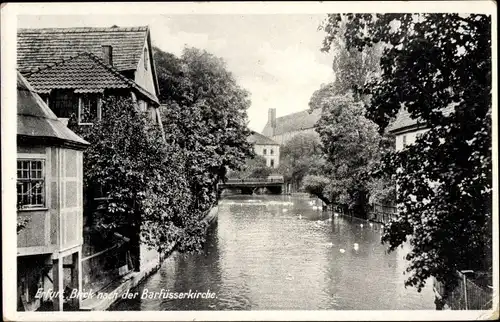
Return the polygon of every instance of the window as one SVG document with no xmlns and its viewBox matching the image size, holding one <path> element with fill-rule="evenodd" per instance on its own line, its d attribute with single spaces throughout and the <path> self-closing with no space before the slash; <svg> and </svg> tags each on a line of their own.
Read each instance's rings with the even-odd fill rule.
<svg viewBox="0 0 500 322">
<path fill-rule="evenodd" d="M 270 155 L 273 155 L 274 153 L 273 149 L 270 149 Z"/>
<path fill-rule="evenodd" d="M 78 100 L 76 96 L 71 91 L 59 90 L 53 92 L 50 97 L 49 102 L 49 106 L 56 115 L 57 117 L 62 118 L 70 118 L 73 113 L 77 116 L 78 104 Z"/>
<path fill-rule="evenodd" d="M 28 208 L 45 207 L 45 195 L 44 160 L 17 160 L 17 200 L 18 208 Z"/>
<path fill-rule="evenodd" d="M 86 124 L 90 124 L 95 122 L 98 118 L 98 97 L 95 95 L 83 95 L 80 102 L 79 117 L 79 123 Z"/>
<path fill-rule="evenodd" d="M 405 135 L 403 135 L 403 148 L 407 146 L 407 136 Z"/>
<path fill-rule="evenodd" d="M 148 70 L 149 60 L 147 48 L 144 48 L 144 66 L 145 70 Z"/>
<path fill-rule="evenodd" d="M 263 155 L 266 155 L 267 153 L 267 149 L 263 149 Z"/>
<path fill-rule="evenodd" d="M 273 167 L 274 167 L 274 159 L 271 159 L 270 162 L 270 166 Z"/>
</svg>

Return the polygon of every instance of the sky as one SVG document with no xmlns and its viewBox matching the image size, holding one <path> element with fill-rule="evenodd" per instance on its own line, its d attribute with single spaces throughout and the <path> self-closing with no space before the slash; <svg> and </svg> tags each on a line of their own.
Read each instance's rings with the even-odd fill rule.
<svg viewBox="0 0 500 322">
<path fill-rule="evenodd" d="M 185 46 L 190 46 L 203 49 L 225 60 L 228 68 L 234 75 L 239 85 L 250 92 L 252 104 L 248 110 L 249 126 L 253 131 L 261 132 L 267 122 L 268 108 L 276 108 L 277 117 L 307 109 L 310 97 L 322 84 L 332 81 L 334 77 L 331 66 L 333 54 L 320 52 L 324 32 L 317 29 L 326 16 L 319 14 L 271 14 L 265 15 L 217 14 L 131 15 L 97 15 L 22 15 L 18 16 L 18 28 L 82 27 L 141 26 L 150 25 L 152 43 L 164 51 L 179 55 Z"/>
</svg>

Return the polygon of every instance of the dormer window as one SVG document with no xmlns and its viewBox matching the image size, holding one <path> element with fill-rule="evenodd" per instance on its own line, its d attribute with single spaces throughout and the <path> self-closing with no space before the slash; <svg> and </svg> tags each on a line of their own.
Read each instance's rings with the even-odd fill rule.
<svg viewBox="0 0 500 322">
<path fill-rule="evenodd" d="M 148 70 L 149 60 L 147 48 L 144 48 L 144 66 L 145 70 Z"/>
</svg>

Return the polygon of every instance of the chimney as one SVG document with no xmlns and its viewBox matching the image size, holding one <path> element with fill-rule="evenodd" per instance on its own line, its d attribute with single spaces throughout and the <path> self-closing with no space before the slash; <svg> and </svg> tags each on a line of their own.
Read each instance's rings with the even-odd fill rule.
<svg viewBox="0 0 500 322">
<path fill-rule="evenodd" d="M 276 123 L 276 109 L 274 108 L 269 108 L 268 113 L 268 121 L 271 127 L 271 136 L 273 136 L 275 135 Z"/>
<path fill-rule="evenodd" d="M 105 63 L 111 65 L 111 66 L 113 65 L 112 54 L 112 49 L 113 49 L 111 45 L 102 45 L 102 58 Z"/>
</svg>

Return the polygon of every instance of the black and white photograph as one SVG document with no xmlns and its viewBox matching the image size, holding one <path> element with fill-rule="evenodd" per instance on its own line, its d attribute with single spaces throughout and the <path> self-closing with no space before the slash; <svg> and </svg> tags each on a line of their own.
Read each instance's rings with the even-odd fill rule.
<svg viewBox="0 0 500 322">
<path fill-rule="evenodd" d="M 2 214 L 4 319 L 13 321 L 68 320 L 481 320 L 498 319 L 498 279 L 497 20 L 495 1 L 326 2 L 80 3 L 2 3 Z"/>
</svg>

